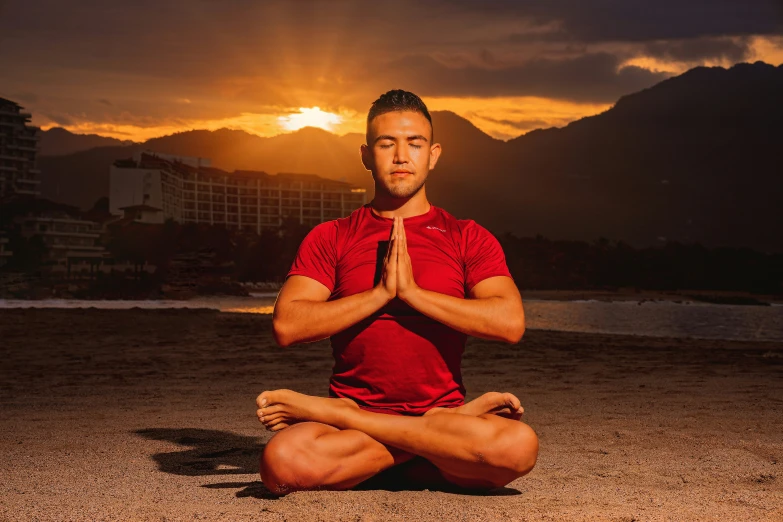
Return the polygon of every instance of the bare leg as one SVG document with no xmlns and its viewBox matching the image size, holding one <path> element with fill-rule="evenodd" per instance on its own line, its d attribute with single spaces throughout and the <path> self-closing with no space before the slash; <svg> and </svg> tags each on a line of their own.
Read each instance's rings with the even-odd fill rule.
<svg viewBox="0 0 783 522">
<path fill-rule="evenodd" d="M 344 401 L 303 395 L 289 390 L 276 390 L 262 393 L 257 400 L 259 407 L 258 413 L 261 420 L 274 419 L 271 423 L 298 420 L 315 421 L 345 430 L 356 430 L 385 445 L 425 458 L 437 466 L 448 480 L 467 487 L 495 487 L 506 484 L 530 471 L 534 465 L 538 450 L 538 440 L 533 431 L 523 423 L 488 414 L 475 417 L 458 413 L 444 414 L 440 412 L 422 417 L 405 417 L 380 414 L 363 411 Z"/>
<path fill-rule="evenodd" d="M 430 415 L 436 413 L 459 413 L 467 415 L 476 416 L 484 414 L 493 414 L 498 415 L 516 420 L 520 419 L 524 411 L 518 398 L 510 393 L 489 392 L 459 407 L 453 408 L 434 408 L 428 411 L 425 415 Z"/>
<path fill-rule="evenodd" d="M 280 495 L 297 490 L 324 489 L 349 489 L 386 469 L 410 460 L 414 455 L 388 447 L 357 430 L 340 430 L 334 427 L 315 422 L 299 422 L 275 435 L 267 445 L 261 458 L 260 467 L 262 481 L 273 492 Z"/>
</svg>

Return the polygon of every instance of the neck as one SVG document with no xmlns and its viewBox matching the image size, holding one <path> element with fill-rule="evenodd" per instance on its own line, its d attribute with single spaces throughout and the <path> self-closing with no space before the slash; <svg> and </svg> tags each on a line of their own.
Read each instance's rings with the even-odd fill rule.
<svg viewBox="0 0 783 522">
<path fill-rule="evenodd" d="M 427 199 L 425 191 L 425 187 L 423 187 L 415 194 L 408 198 L 396 198 L 380 192 L 376 186 L 375 196 L 370 203 L 371 209 L 378 215 L 382 217 L 389 218 L 399 217 L 408 218 L 424 214 L 430 210 L 431 205 Z"/>
</svg>

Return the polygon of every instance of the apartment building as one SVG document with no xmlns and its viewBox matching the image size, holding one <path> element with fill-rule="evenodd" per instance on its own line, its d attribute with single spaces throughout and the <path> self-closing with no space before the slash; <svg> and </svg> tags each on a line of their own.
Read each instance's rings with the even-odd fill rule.
<svg viewBox="0 0 783 522">
<path fill-rule="evenodd" d="M 14 253 L 8 249 L 9 238 L 3 235 L 0 235 L 0 267 L 6 265 Z"/>
<path fill-rule="evenodd" d="M 0 200 L 17 195 L 36 197 L 40 195 L 38 176 L 40 172 L 36 167 L 36 155 L 38 150 L 39 128 L 27 125 L 32 117 L 30 113 L 22 112 L 22 108 L 16 103 L 0 97 Z"/>
<path fill-rule="evenodd" d="M 47 249 L 46 257 L 44 261 L 46 265 L 63 267 L 75 265 L 85 265 L 101 263 L 106 255 L 106 251 L 100 243 L 101 229 L 97 223 L 80 219 L 64 211 L 50 210 L 28 214 L 14 218 L 20 233 L 25 238 L 40 236 Z"/>
<path fill-rule="evenodd" d="M 285 218 L 292 218 L 305 225 L 310 226 L 348 215 L 366 202 L 366 190 L 344 183 L 310 174 L 282 174 L 272 175 L 257 171 L 235 171 L 231 173 L 209 166 L 209 160 L 147 152 L 139 152 L 132 159 L 116 161 L 110 170 L 110 213 L 119 215 L 131 208 L 143 206 L 145 210 L 144 221 L 163 223 L 167 218 L 184 223 L 205 223 L 224 226 L 229 229 L 261 233 L 264 228 L 277 228 Z"/>
</svg>

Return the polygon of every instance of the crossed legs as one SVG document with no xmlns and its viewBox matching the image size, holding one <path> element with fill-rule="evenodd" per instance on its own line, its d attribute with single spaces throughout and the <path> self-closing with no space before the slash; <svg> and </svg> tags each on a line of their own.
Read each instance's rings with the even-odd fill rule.
<svg viewBox="0 0 783 522">
<path fill-rule="evenodd" d="M 421 417 L 405 417 L 364 411 L 348 400 L 307 396 L 288 390 L 276 390 L 263 393 L 257 398 L 259 419 L 270 429 L 280 432 L 268 443 L 261 460 L 261 477 L 271 491 L 281 494 L 296 490 L 319 489 L 348 489 L 391 467 L 404 463 L 419 455 L 438 468 L 442 482 L 461 487 L 485 489 L 502 486 L 529 472 L 535 464 L 538 451 L 538 440 L 532 429 L 518 420 L 522 410 L 517 398 L 510 394 L 490 393 L 462 407 L 448 410 L 436 409 Z"/>
</svg>

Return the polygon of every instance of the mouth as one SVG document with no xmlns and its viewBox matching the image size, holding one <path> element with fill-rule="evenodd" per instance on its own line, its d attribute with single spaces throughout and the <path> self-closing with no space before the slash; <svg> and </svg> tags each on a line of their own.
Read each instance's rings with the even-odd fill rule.
<svg viewBox="0 0 783 522">
<path fill-rule="evenodd" d="M 397 170 L 399 171 L 394 171 L 392 172 L 392 176 L 393 176 L 403 177 L 407 175 L 411 175 L 413 174 L 409 171 Z"/>
</svg>

